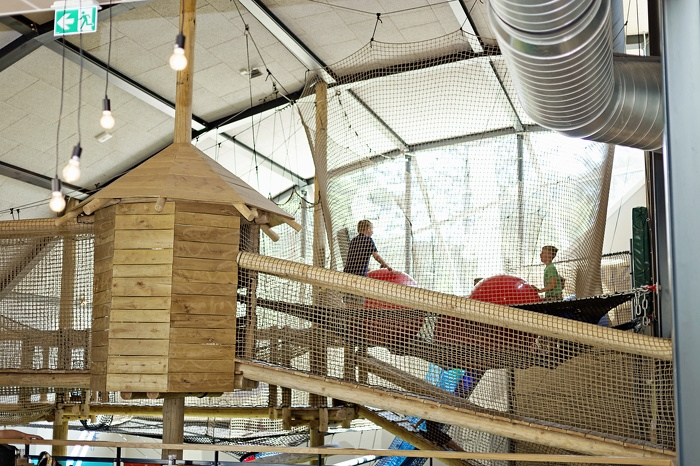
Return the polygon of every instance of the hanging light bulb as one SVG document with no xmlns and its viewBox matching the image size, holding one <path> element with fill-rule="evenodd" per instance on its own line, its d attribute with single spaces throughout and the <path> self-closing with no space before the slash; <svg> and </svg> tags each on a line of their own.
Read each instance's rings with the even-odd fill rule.
<svg viewBox="0 0 700 466">
<path fill-rule="evenodd" d="M 81 174 L 80 167 L 80 157 L 82 150 L 80 143 L 74 147 L 72 155 L 67 164 L 64 168 L 62 174 L 65 181 L 69 183 L 75 182 L 79 180 Z"/>
<path fill-rule="evenodd" d="M 113 116 L 111 111 L 110 100 L 109 98 L 103 98 L 103 109 L 102 116 L 100 119 L 100 124 L 103 129 L 107 130 L 111 130 L 115 125 L 115 120 Z"/>
<path fill-rule="evenodd" d="M 57 176 L 52 180 L 52 197 L 49 203 L 49 206 L 52 211 L 58 213 L 62 212 L 65 208 L 66 204 L 65 200 L 61 191 L 61 183 Z"/>
<path fill-rule="evenodd" d="M 184 44 L 185 46 L 185 36 L 180 32 L 176 37 L 176 41 L 173 52 L 169 60 L 169 64 L 172 69 L 176 71 L 180 71 L 185 69 L 187 65 L 187 59 L 185 55 Z"/>
</svg>

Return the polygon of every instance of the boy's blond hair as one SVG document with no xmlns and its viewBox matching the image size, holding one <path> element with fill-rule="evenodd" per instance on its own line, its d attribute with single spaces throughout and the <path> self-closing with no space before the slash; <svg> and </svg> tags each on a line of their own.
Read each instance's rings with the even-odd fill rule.
<svg viewBox="0 0 700 466">
<path fill-rule="evenodd" d="M 372 227 L 372 222 L 368 220 L 365 219 L 358 222 L 357 229 L 358 234 L 363 234 L 367 229 L 368 228 Z"/>
<path fill-rule="evenodd" d="M 548 246 L 543 246 L 543 251 L 546 251 L 551 257 L 553 259 L 555 258 L 558 251 L 558 247 L 557 249 L 556 247 L 551 245 L 546 245 Z"/>
</svg>

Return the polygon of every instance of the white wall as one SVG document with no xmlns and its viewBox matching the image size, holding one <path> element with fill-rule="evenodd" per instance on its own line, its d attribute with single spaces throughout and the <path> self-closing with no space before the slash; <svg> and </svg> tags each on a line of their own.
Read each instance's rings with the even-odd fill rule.
<svg viewBox="0 0 700 466">
<path fill-rule="evenodd" d="M 646 206 L 646 197 L 645 184 L 644 180 L 640 180 L 620 201 L 614 205 L 609 206 L 603 248 L 603 254 L 614 252 L 627 251 L 630 249 L 630 240 L 632 236 L 632 208 L 640 206 Z"/>
</svg>

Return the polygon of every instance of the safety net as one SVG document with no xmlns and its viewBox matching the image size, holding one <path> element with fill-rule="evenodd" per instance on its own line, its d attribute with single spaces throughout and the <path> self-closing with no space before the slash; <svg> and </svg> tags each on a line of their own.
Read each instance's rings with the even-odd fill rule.
<svg viewBox="0 0 700 466">
<path fill-rule="evenodd" d="M 287 408 L 296 407 L 332 408 L 352 403 L 405 415 L 398 438 L 427 440 L 433 448 L 488 452 L 572 452 L 664 456 L 674 450 L 673 372 L 670 340 L 649 336 L 648 290 L 629 284 L 630 253 L 602 254 L 614 147 L 561 137 L 536 125 L 523 113 L 499 51 L 461 32 L 413 45 L 373 43 L 309 80 L 297 107 L 314 154 L 317 184 L 291 192 L 279 205 L 294 216 L 303 229 L 276 228 L 281 239 L 274 243 L 252 222 L 241 221 L 236 330 L 230 335 L 245 378 L 261 382 L 256 388 L 202 398 L 187 398 L 186 406 Z M 93 268 L 93 233 L 89 224 L 58 228 L 50 221 L 7 223 L 2 233 L 0 322 L 1 370 L 18 377 L 43 371 L 85 372 L 89 370 Z M 235 442 L 285 437 L 284 431 L 296 427 L 282 443 L 293 444 L 308 433 L 308 422 L 296 426 L 272 416 L 228 420 L 214 414 L 189 423 L 193 438 Z M 54 388 L 49 381 L 32 388 L 18 378 L 2 388 L 1 423 L 15 424 L 43 417 L 54 405 L 57 393 L 86 390 L 84 386 Z M 126 400 L 115 393 L 102 395 L 102 405 L 159 406 L 162 401 Z M 145 432 L 157 429 L 147 415 L 133 415 L 123 429 Z M 374 424 L 393 428 L 368 412 Z"/>
</svg>

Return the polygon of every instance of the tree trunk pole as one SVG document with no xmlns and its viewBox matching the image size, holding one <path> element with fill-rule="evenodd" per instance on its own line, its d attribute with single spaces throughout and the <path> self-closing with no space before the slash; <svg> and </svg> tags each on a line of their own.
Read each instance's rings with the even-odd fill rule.
<svg viewBox="0 0 700 466">
<path fill-rule="evenodd" d="M 194 60 L 195 27 L 196 19 L 196 0 L 180 0 L 180 23 L 182 27 L 181 33 L 185 36 L 185 55 L 187 59 L 187 66 L 181 71 L 177 71 L 175 122 L 173 143 L 190 143 L 192 132 L 192 107 Z M 175 444 L 183 442 L 184 434 L 184 397 L 165 399 L 163 405 L 163 443 Z M 182 450 L 162 450 L 162 459 L 167 459 L 170 454 L 176 455 L 177 459 L 182 459 Z"/>
<path fill-rule="evenodd" d="M 315 84 L 316 102 L 316 129 L 314 149 L 314 156 L 316 160 L 316 170 L 327 171 L 327 84 L 320 80 Z M 325 267 L 326 261 L 325 226 L 322 209 L 320 184 L 325 182 L 326 178 L 317 173 L 314 179 L 314 204 L 313 265 L 317 267 Z M 310 363 L 313 372 L 327 374 L 326 345 L 321 341 L 316 345 L 312 346 L 310 354 Z M 313 394 L 309 394 L 309 406 L 327 407 L 327 398 Z M 320 287 L 313 287 L 313 301 L 315 305 L 325 305 L 325 297 Z M 311 436 L 312 440 L 319 435 L 312 432 Z"/>
<path fill-rule="evenodd" d="M 176 98 L 174 140 L 175 143 L 187 143 L 191 142 L 192 129 L 191 125 L 192 119 L 192 107 L 194 64 L 194 54 L 196 11 L 196 0 L 180 0 L 180 21 L 182 25 L 182 33 L 185 37 L 185 55 L 187 59 L 187 66 L 181 71 L 177 71 Z"/>
</svg>

